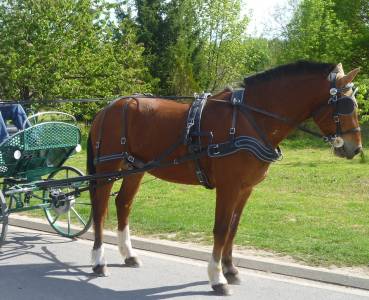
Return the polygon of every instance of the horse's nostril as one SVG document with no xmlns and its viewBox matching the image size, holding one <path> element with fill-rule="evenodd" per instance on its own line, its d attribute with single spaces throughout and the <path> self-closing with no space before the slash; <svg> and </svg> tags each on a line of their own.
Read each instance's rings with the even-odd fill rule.
<svg viewBox="0 0 369 300">
<path fill-rule="evenodd" d="M 354 152 L 355 154 L 356 155 L 360 153 L 361 153 L 362 149 L 362 147 L 358 147 Z"/>
</svg>

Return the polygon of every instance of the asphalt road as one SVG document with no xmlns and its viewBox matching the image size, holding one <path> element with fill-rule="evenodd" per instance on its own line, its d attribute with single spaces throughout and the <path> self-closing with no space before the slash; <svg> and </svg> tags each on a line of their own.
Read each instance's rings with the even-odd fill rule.
<svg viewBox="0 0 369 300">
<path fill-rule="evenodd" d="M 109 264 L 110 276 L 102 278 L 91 275 L 90 258 L 92 242 L 81 240 L 73 241 L 51 234 L 28 230 L 10 226 L 6 244 L 0 250 L 0 300 L 38 300 L 71 299 L 75 300 L 130 299 L 213 299 L 226 298 L 215 296 L 212 292 L 207 280 L 206 263 L 198 261 L 142 251 L 138 251 L 144 266 L 138 269 L 127 268 L 122 265 L 122 261 L 115 246 L 106 245 L 106 254 Z M 357 289 L 343 287 L 283 276 L 242 269 L 241 274 L 243 281 L 242 285 L 233 287 L 233 295 L 227 299 L 268 300 L 280 299 L 349 300 L 369 299 L 369 292 Z"/>
</svg>

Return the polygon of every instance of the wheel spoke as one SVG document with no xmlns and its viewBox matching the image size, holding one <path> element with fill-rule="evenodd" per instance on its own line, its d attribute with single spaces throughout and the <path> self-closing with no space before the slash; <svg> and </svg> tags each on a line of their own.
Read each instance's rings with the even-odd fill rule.
<svg viewBox="0 0 369 300">
<path fill-rule="evenodd" d="M 71 209 L 77 217 L 81 223 L 85 226 L 86 226 L 87 222 L 80 216 L 76 210 L 72 207 Z"/>
<path fill-rule="evenodd" d="M 53 225 L 54 225 L 57 220 L 58 220 L 59 216 L 60 215 L 56 215 L 55 219 L 50 223 Z"/>
<path fill-rule="evenodd" d="M 70 228 L 71 230 L 70 226 L 71 224 L 70 211 L 68 211 L 67 215 L 68 213 L 68 234 L 70 234 Z"/>
<path fill-rule="evenodd" d="M 67 205 L 67 203 L 63 204 L 63 206 L 58 208 L 57 206 L 51 205 L 51 210 L 45 210 L 48 219 L 52 227 L 59 233 L 64 236 L 72 237 L 80 235 L 87 230 L 91 223 L 91 203 L 89 200 L 87 195 L 81 192 L 79 195 L 75 194 L 75 199 L 65 199 L 66 202 L 74 200 L 72 204 Z M 66 167 L 62 166 L 60 169 L 49 175 L 48 180 L 53 179 L 67 179 L 79 176 L 83 176 L 83 173 L 72 167 Z M 81 184 L 76 184 L 74 185 L 68 185 L 59 187 L 57 191 L 65 194 L 78 189 Z M 62 209 L 62 215 L 56 212 Z M 64 226 L 60 226 L 60 221 Z M 57 217 L 53 217 L 56 213 Z"/>
</svg>

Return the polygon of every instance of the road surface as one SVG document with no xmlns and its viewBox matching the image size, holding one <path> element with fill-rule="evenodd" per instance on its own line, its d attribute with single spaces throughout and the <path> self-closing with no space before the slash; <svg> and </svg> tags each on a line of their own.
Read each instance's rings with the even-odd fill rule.
<svg viewBox="0 0 369 300">
<path fill-rule="evenodd" d="M 91 242 L 82 240 L 71 240 L 52 234 L 14 227 L 9 227 L 7 242 L 0 250 L 0 300 L 7 300 L 60 300 L 64 300 L 143 299 L 225 299 L 213 294 L 207 280 L 206 262 L 198 261 L 142 251 L 138 251 L 144 266 L 138 269 L 127 268 L 122 265 L 122 261 L 115 246 L 106 245 L 105 251 L 109 266 L 110 276 L 102 278 L 93 276 L 91 272 L 90 260 Z M 301 299 L 328 300 L 360 300 L 369 299 L 369 291 L 360 290 L 255 271 L 245 269 L 241 269 L 242 285 L 232 287 L 234 294 L 227 299 L 268 300 L 297 300 Z"/>
</svg>

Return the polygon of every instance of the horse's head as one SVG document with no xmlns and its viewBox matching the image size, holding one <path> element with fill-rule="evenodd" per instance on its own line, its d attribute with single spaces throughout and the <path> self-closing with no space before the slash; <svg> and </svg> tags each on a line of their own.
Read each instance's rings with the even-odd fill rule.
<svg viewBox="0 0 369 300">
<path fill-rule="evenodd" d="M 314 120 L 324 134 L 327 141 L 330 142 L 333 147 L 335 155 L 351 159 L 362 150 L 361 137 L 357 111 L 357 102 L 355 98 L 356 89 L 352 82 L 360 69 L 358 68 L 351 71 L 345 75 L 341 64 L 338 64 L 334 70 L 328 76 L 331 86 L 329 93 L 329 99 L 327 104 L 320 108 L 313 114 Z"/>
</svg>

